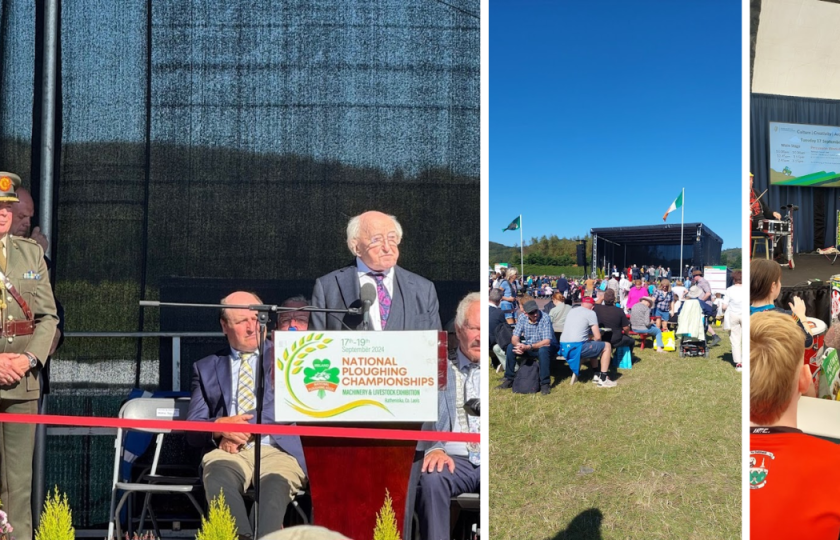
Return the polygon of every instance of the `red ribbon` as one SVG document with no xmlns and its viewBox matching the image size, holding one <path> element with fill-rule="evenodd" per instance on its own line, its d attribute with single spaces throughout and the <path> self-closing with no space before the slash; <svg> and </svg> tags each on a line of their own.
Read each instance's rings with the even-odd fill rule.
<svg viewBox="0 0 840 540">
<path fill-rule="evenodd" d="M 91 417 L 26 414 L 8 414 L 0 413 L 0 422 L 14 423 L 60 425 L 67 426 L 168 430 L 179 431 L 213 432 L 222 430 L 232 432 L 257 433 L 263 435 L 281 435 L 389 440 L 480 443 L 480 434 L 391 429 L 334 427 L 270 424 L 241 424 L 171 420 L 155 420 L 125 419 L 105 417 Z"/>
</svg>

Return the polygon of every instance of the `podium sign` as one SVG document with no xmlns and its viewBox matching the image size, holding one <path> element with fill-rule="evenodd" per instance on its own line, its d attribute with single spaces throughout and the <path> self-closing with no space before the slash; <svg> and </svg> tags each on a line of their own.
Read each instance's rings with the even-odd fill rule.
<svg viewBox="0 0 840 540">
<path fill-rule="evenodd" d="M 436 421 L 438 412 L 438 331 L 412 331 L 390 332 L 356 331 L 289 332 L 275 331 L 274 338 L 275 419 L 279 422 L 415 422 Z"/>
</svg>

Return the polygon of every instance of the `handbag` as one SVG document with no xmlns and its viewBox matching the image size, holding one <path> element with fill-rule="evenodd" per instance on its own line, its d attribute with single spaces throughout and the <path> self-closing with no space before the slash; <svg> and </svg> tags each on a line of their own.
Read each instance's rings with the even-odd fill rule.
<svg viewBox="0 0 840 540">
<path fill-rule="evenodd" d="M 667 351 L 676 351 L 675 332 L 671 331 L 662 332 L 663 349 Z"/>
</svg>

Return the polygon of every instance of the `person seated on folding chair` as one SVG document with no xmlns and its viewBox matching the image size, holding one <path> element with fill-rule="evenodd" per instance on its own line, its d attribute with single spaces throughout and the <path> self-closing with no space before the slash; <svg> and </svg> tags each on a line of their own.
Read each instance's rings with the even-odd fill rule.
<svg viewBox="0 0 840 540">
<path fill-rule="evenodd" d="M 577 381 L 580 362 L 585 359 L 590 359 L 592 367 L 596 370 L 600 365 L 600 370 L 593 379 L 598 386 L 608 388 L 617 386 L 616 382 L 608 378 L 608 372 L 610 364 L 612 348 L 610 343 L 601 341 L 601 335 L 598 319 L 594 311 L 595 301 L 590 297 L 584 297 L 581 301 L 581 305 L 571 310 L 566 318 L 563 332 L 560 337 L 560 348 L 569 365 L 573 372 L 571 385 Z M 595 338 L 590 340 L 590 333 Z"/>
<path fill-rule="evenodd" d="M 255 422 L 257 368 L 259 361 L 263 362 L 265 381 L 263 404 L 263 424 L 274 423 L 274 390 L 271 382 L 273 351 L 269 341 L 262 354 L 258 353 L 258 326 L 256 312 L 246 309 L 225 308 L 220 313 L 221 326 L 230 348 L 197 361 L 193 366 L 190 407 L 187 420 L 219 423 L 217 432 L 188 432 L 187 439 L 192 445 L 205 448 L 207 452 L 202 459 L 203 481 L 208 503 L 223 491 L 241 538 L 254 537 L 243 497 L 244 492 L 251 486 L 254 472 L 255 442 L 249 433 L 225 431 L 225 423 L 242 424 Z M 287 506 L 307 482 L 306 467 L 299 436 L 265 436 L 261 437 L 260 503 L 258 529 L 260 537 L 282 528 Z M 263 304 L 255 294 L 240 291 L 231 294 L 222 300 L 222 304 L 245 305 Z"/>
<path fill-rule="evenodd" d="M 417 492 L 416 506 L 420 527 L 420 537 L 425 540 L 446 540 L 450 538 L 450 498 L 466 493 L 480 493 L 480 447 L 479 443 L 437 442 L 421 442 L 417 449 L 425 453 Z M 474 412 L 476 401 L 480 399 L 481 334 L 480 321 L 480 293 L 470 293 L 460 302 L 456 312 L 455 325 L 458 347 L 456 353 L 448 364 L 449 369 L 446 390 L 439 393 L 438 420 L 433 426 L 423 426 L 438 432 L 480 433 L 480 418 L 465 411 L 465 405 L 471 406 Z"/>
</svg>

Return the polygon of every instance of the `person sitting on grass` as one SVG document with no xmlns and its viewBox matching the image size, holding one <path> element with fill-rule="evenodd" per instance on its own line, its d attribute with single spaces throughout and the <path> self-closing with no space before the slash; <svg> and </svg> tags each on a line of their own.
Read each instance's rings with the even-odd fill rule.
<svg viewBox="0 0 840 540">
<path fill-rule="evenodd" d="M 639 302 L 634 305 L 630 312 L 630 322 L 632 330 L 639 334 L 652 334 L 655 340 L 655 347 L 658 353 L 665 353 L 661 330 L 655 324 L 651 323 L 651 308 L 654 303 L 653 298 L 646 296 L 641 298 Z"/>
<path fill-rule="evenodd" d="M 610 343 L 601 341 L 601 337 L 598 319 L 594 312 L 594 300 L 590 297 L 583 297 L 580 306 L 572 309 L 567 315 L 563 332 L 560 337 L 560 346 L 563 355 L 569 363 L 573 370 L 571 384 L 575 384 L 577 377 L 576 371 L 580 361 L 590 358 L 593 369 L 599 366 L 598 360 L 600 357 L 600 370 L 595 376 L 593 380 L 598 386 L 607 388 L 614 387 L 618 384 L 608 378 L 608 372 L 612 349 Z M 590 331 L 594 339 L 590 340 Z"/>
<path fill-rule="evenodd" d="M 806 538 L 810 540 L 836 540 L 840 532 L 840 468 L 824 465 L 840 461 L 840 447 L 836 444 L 804 433 L 796 427 L 800 395 L 813 395 L 812 378 L 808 364 L 803 363 L 804 346 L 800 327 L 789 315 L 769 310 L 753 315 L 750 319 L 750 507 L 750 530 L 752 538 Z"/>
</svg>

